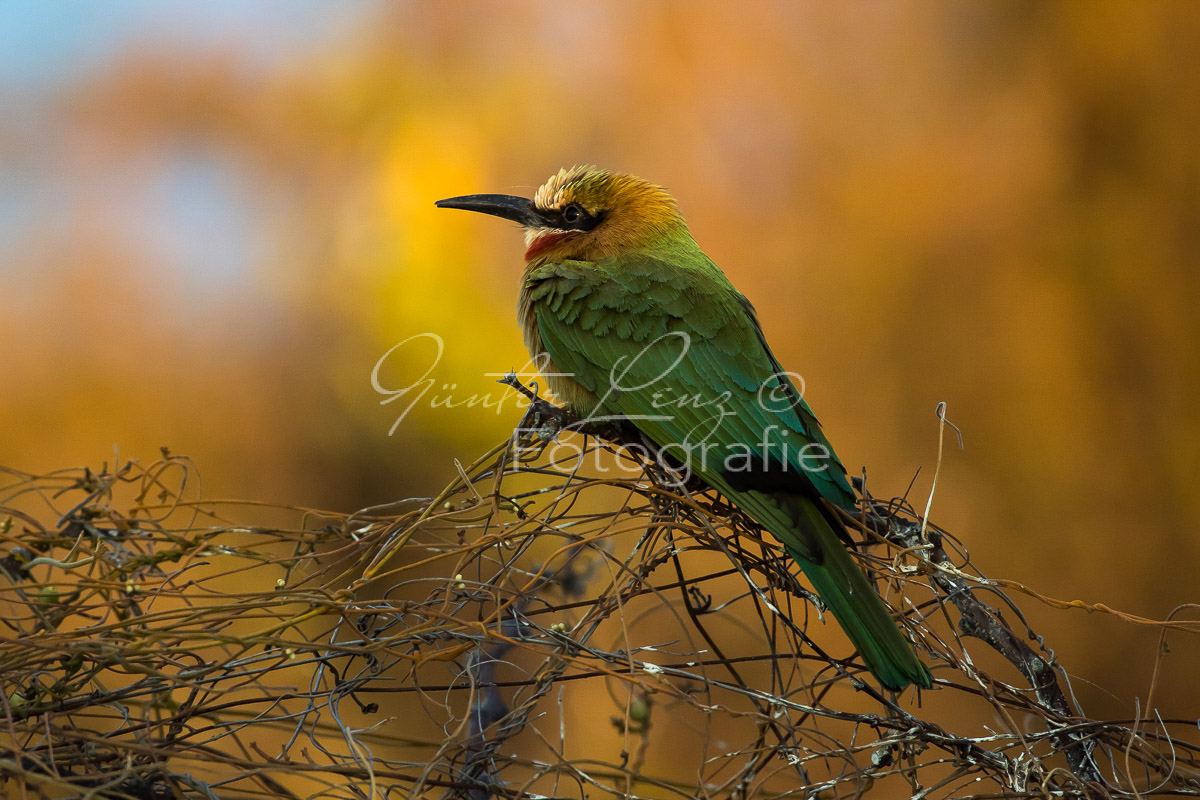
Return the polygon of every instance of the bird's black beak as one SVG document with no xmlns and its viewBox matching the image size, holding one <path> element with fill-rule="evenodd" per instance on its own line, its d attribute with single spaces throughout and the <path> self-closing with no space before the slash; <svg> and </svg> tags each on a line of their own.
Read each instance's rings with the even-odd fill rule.
<svg viewBox="0 0 1200 800">
<path fill-rule="evenodd" d="M 493 215 L 517 222 L 526 227 L 538 227 L 545 224 L 533 201 L 522 197 L 494 194 L 479 194 L 456 197 L 437 201 L 435 206 L 442 208 L 463 209 Z"/>
</svg>

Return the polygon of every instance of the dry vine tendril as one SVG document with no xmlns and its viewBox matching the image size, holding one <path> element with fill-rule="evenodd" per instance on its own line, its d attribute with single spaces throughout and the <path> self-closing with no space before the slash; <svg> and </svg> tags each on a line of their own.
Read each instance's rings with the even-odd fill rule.
<svg viewBox="0 0 1200 800">
<path fill-rule="evenodd" d="M 566 449 L 563 436 L 503 443 L 468 466 L 439 494 L 348 515 L 278 507 L 267 525 L 261 507 L 195 497 L 193 466 L 170 453 L 154 464 L 34 475 L 4 470 L 0 490 L 0 700 L 10 738 L 0 753 L 0 773 L 14 796 L 171 798 L 328 797 L 779 797 L 851 796 L 869 788 L 924 798 L 1200 795 L 1195 722 L 1190 719 L 1093 720 L 1081 713 L 1051 652 L 1024 624 L 1019 604 L 1044 600 L 1017 584 L 982 578 L 950 534 L 926 524 L 905 504 L 867 499 L 858 531 L 872 546 L 859 553 L 935 671 L 936 690 L 895 698 L 875 688 L 832 625 L 821 625 L 808 592 L 784 567 L 775 541 L 703 487 L 673 483 L 650 462 L 615 464 L 638 454 L 587 435 Z M 1194 636 L 1197 624 L 1177 619 L 1170 629 Z"/>
</svg>

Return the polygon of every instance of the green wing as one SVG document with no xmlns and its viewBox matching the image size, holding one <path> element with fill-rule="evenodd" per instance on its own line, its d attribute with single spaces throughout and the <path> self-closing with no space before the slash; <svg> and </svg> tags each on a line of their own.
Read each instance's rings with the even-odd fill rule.
<svg viewBox="0 0 1200 800">
<path fill-rule="evenodd" d="M 813 413 L 766 345 L 751 307 L 712 263 L 684 269 L 650 257 L 622 261 L 620 266 L 569 261 L 541 266 L 528 276 L 541 339 L 557 366 L 602 399 L 599 412 L 627 416 L 659 446 L 679 446 L 706 481 L 717 477 L 720 471 L 743 474 L 772 471 L 774 483 L 820 496 L 847 509 L 855 506 L 844 468 L 823 434 Z"/>
</svg>

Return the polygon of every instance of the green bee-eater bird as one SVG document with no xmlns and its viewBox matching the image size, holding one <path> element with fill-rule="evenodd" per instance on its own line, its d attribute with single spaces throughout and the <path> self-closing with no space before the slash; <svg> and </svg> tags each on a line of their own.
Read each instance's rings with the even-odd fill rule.
<svg viewBox="0 0 1200 800">
<path fill-rule="evenodd" d="M 838 538 L 845 530 L 830 505 L 852 512 L 857 504 L 845 473 L 812 412 L 768 347 L 752 306 L 694 240 L 673 198 L 663 189 L 639 179 L 585 166 L 559 171 L 529 199 L 504 195 L 471 195 L 438 201 L 437 206 L 483 212 L 520 223 L 525 228 L 527 249 L 518 310 L 527 348 L 540 362 L 553 395 L 583 418 L 614 417 L 624 419 L 680 464 L 726 496 L 783 543 L 883 686 L 899 691 L 910 683 L 929 688 L 932 676 L 898 628 L 884 602 Z"/>
</svg>

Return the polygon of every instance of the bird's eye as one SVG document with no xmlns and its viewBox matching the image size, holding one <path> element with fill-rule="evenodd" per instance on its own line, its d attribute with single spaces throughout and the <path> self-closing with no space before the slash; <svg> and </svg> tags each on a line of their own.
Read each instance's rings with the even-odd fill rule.
<svg viewBox="0 0 1200 800">
<path fill-rule="evenodd" d="M 577 202 L 572 202 L 563 207 L 558 211 L 557 218 L 553 224 L 562 230 L 589 231 L 596 227 L 602 220 L 605 212 L 601 211 L 594 214 L 590 212 Z"/>
</svg>

